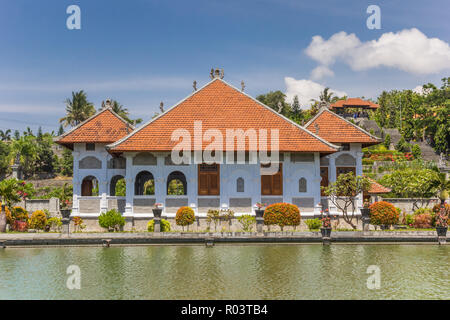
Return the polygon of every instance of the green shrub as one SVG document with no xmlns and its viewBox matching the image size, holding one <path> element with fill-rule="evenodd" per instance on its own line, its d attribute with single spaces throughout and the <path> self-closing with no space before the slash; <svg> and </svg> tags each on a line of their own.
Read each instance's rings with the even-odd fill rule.
<svg viewBox="0 0 450 320">
<path fill-rule="evenodd" d="M 179 208 L 176 214 L 176 224 L 182 226 L 184 231 L 184 226 L 185 226 L 189 227 L 195 220 L 195 214 L 193 209 L 189 207 L 185 206 L 180 208 Z"/>
<path fill-rule="evenodd" d="M 370 205 L 370 216 L 371 220 L 370 223 L 374 225 L 390 225 L 397 224 L 399 220 L 399 213 L 395 206 L 390 203 L 384 201 L 380 201 L 374 203 Z"/>
<path fill-rule="evenodd" d="M 62 221 L 61 218 L 57 217 L 52 217 L 47 220 L 47 226 L 51 229 L 58 231 L 62 225 Z"/>
<path fill-rule="evenodd" d="M 307 225 L 309 230 L 317 230 L 322 226 L 322 222 L 317 218 L 313 219 L 309 219 L 305 220 L 306 225 Z"/>
<path fill-rule="evenodd" d="M 283 232 L 284 226 L 294 226 L 294 228 L 300 224 L 301 216 L 298 207 L 292 204 L 286 203 L 277 203 L 270 205 L 265 209 L 264 216 L 264 225 L 279 225 Z"/>
<path fill-rule="evenodd" d="M 401 138 L 395 146 L 395 149 L 400 152 L 409 152 L 410 150 L 410 144 L 405 141 L 404 137 L 401 137 Z"/>
<path fill-rule="evenodd" d="M 420 159 L 422 154 L 421 155 L 421 150 L 419 146 L 420 145 L 414 144 L 411 149 L 411 151 L 414 157 L 414 159 Z"/>
<path fill-rule="evenodd" d="M 428 208 L 419 208 L 414 211 L 414 216 L 424 214 L 431 214 L 432 212 L 432 210 Z"/>
<path fill-rule="evenodd" d="M 210 230 L 211 222 L 215 223 L 214 224 L 214 230 L 217 231 L 217 226 L 220 222 L 220 211 L 218 210 L 209 209 L 207 213 L 207 217 L 206 219 L 208 227 L 208 231 Z"/>
<path fill-rule="evenodd" d="M 13 220 L 24 221 L 28 221 L 29 217 L 28 212 L 22 207 L 18 206 L 14 206 L 11 211 L 12 218 Z"/>
<path fill-rule="evenodd" d="M 385 137 L 384 141 L 384 145 L 386 149 L 389 149 L 390 147 L 391 142 L 391 138 L 390 134 L 387 134 Z"/>
<path fill-rule="evenodd" d="M 170 222 L 164 219 L 161 219 L 160 224 L 160 231 L 163 232 L 167 232 L 171 231 L 171 227 Z M 147 225 L 147 228 L 148 232 L 154 232 L 154 220 L 150 220 Z"/>
<path fill-rule="evenodd" d="M 102 213 L 99 217 L 98 221 L 100 226 L 106 229 L 108 229 L 108 231 L 119 231 L 121 227 L 125 225 L 125 218 L 115 209 L 113 209 L 106 212 L 107 213 Z"/>
<path fill-rule="evenodd" d="M 47 217 L 44 211 L 40 210 L 36 210 L 38 211 L 33 212 L 30 219 L 29 220 L 29 228 L 33 229 L 42 230 L 44 229 L 47 223 Z"/>
<path fill-rule="evenodd" d="M 254 216 L 247 214 L 246 215 L 242 215 L 239 217 L 238 218 L 239 223 L 242 225 L 242 228 L 244 232 L 251 232 L 252 230 L 253 225 L 256 221 L 256 219 Z"/>
</svg>

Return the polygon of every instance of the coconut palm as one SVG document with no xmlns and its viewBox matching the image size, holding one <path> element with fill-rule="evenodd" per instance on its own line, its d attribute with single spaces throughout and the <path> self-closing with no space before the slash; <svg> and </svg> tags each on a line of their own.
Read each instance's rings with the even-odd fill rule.
<svg viewBox="0 0 450 320">
<path fill-rule="evenodd" d="M 328 87 L 326 87 L 320 95 L 319 98 L 320 102 L 332 103 L 330 102 L 332 102 L 334 96 L 332 92 L 328 91 L 331 89 Z"/>
<path fill-rule="evenodd" d="M 10 141 L 11 139 L 11 129 L 8 129 L 4 131 L 2 130 L 0 130 L 0 137 L 1 141 Z"/>
<path fill-rule="evenodd" d="M 434 185 L 436 189 L 436 193 L 438 197 L 441 201 L 441 206 L 443 206 L 446 199 L 448 198 L 450 189 L 450 181 L 447 177 L 445 173 L 438 173 L 437 177 L 438 177 Z"/>
<path fill-rule="evenodd" d="M 82 90 L 78 92 L 72 92 L 72 99 L 68 98 L 65 100 L 66 106 L 66 116 L 59 120 L 65 127 L 69 126 L 75 126 L 87 119 L 91 116 L 95 114 L 95 109 L 92 103 L 87 100 L 86 93 Z"/>
<path fill-rule="evenodd" d="M 137 124 L 142 122 L 142 119 L 137 119 L 133 120 L 129 118 L 129 112 L 127 108 L 126 108 L 116 100 L 111 100 L 111 107 L 112 111 L 113 111 L 125 120 L 130 123 L 135 123 Z M 106 105 L 105 101 L 102 101 L 102 107 L 103 109 Z"/>
</svg>

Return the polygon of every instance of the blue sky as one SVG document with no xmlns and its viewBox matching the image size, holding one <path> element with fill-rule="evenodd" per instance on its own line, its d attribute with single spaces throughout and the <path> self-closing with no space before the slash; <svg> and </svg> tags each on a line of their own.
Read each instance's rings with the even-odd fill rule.
<svg viewBox="0 0 450 320">
<path fill-rule="evenodd" d="M 441 78 L 450 76 L 450 59 L 447 50 L 450 32 L 450 2 L 446 0 L 416 1 L 304 1 L 282 0 L 245 1 L 241 0 L 170 1 L 136 0 L 131 1 L 77 0 L 0 0 L 0 129 L 23 129 L 29 126 L 35 130 L 40 124 L 45 131 L 58 129 L 58 119 L 64 116 L 64 100 L 74 91 L 84 89 L 97 108 L 108 97 L 118 100 L 128 108 L 132 116 L 148 120 L 158 109 L 161 100 L 168 108 L 192 92 L 192 83 L 195 79 L 200 86 L 209 81 L 209 71 L 212 67 L 225 68 L 225 80 L 236 86 L 244 79 L 246 91 L 253 96 L 273 89 L 293 93 L 312 89 L 304 84 L 326 86 L 349 95 L 376 98 L 382 90 L 414 88 L 429 81 L 439 85 Z M 423 33 L 421 48 L 409 55 L 412 50 L 403 50 L 392 62 L 387 58 L 364 58 L 373 47 L 370 41 L 376 41 L 385 34 L 391 32 L 401 41 L 415 42 Z M 348 52 L 359 52 L 354 56 L 337 52 L 341 42 L 329 41 L 331 56 L 322 56 L 320 43 L 309 55 L 305 51 L 312 43 L 313 36 L 320 36 L 325 42 L 341 30 L 345 32 L 342 42 L 348 43 Z M 81 30 L 68 30 L 66 26 L 66 8 L 74 3 L 81 8 Z M 381 30 L 369 30 L 366 25 L 366 10 L 369 4 L 377 4 L 381 10 Z M 319 65 L 331 70 L 333 74 L 314 79 L 310 73 Z M 437 43 L 430 38 L 438 38 L 437 48 L 445 53 L 435 58 L 431 52 L 427 57 L 420 54 Z M 416 68 L 409 68 L 407 60 L 423 62 Z M 399 36 L 400 31 L 413 28 L 419 31 Z M 397 52 L 385 41 L 380 41 L 381 47 Z M 357 44 L 352 43 L 351 33 L 358 39 Z"/>
</svg>

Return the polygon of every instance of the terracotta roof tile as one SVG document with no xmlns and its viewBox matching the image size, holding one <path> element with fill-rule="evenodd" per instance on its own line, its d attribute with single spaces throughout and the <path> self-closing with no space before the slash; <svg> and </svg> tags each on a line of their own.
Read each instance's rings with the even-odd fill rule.
<svg viewBox="0 0 450 320">
<path fill-rule="evenodd" d="M 371 145 L 380 143 L 379 139 L 371 135 L 361 128 L 343 118 L 326 108 L 322 108 L 316 116 L 306 124 L 305 128 L 321 137 L 322 138 L 332 143 L 361 143 L 365 145 Z"/>
<path fill-rule="evenodd" d="M 70 146 L 75 143 L 106 143 L 106 144 L 114 142 L 127 135 L 127 122 L 115 113 L 109 108 L 107 108 L 102 110 L 79 125 L 56 139 L 55 142 L 62 145 Z M 130 133 L 133 128 L 130 124 Z"/>
<path fill-rule="evenodd" d="M 392 190 L 378 183 L 374 180 L 370 178 L 367 179 L 371 182 L 371 184 L 369 190 L 366 192 L 369 194 L 375 194 L 388 193 Z"/>
<path fill-rule="evenodd" d="M 333 109 L 334 108 L 351 107 L 364 106 L 371 108 L 375 108 L 375 109 L 379 107 L 379 105 L 374 103 L 370 101 L 368 101 L 358 98 L 349 98 L 345 100 L 339 100 L 336 102 L 330 105 Z"/>
<path fill-rule="evenodd" d="M 111 152 L 140 151 L 170 151 L 179 142 L 171 140 L 172 132 L 177 129 L 185 129 L 191 134 L 193 151 L 193 130 L 195 121 L 202 121 L 203 134 L 207 129 L 218 129 L 222 133 L 225 145 L 226 129 L 254 129 L 258 133 L 258 129 L 267 129 L 267 140 L 268 150 L 270 150 L 270 129 L 279 129 L 279 151 L 315 152 L 332 153 L 337 150 L 333 145 L 320 139 L 303 128 L 280 115 L 273 110 L 228 84 L 220 79 L 215 79 L 157 118 L 137 129 L 127 137 L 109 146 Z M 247 138 L 245 150 L 251 150 Z M 209 142 L 203 142 L 202 149 L 209 145 Z"/>
</svg>

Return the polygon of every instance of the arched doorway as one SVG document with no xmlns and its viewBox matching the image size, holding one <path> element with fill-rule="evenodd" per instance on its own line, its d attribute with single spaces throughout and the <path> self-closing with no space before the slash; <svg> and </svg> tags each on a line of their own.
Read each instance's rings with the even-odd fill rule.
<svg viewBox="0 0 450 320">
<path fill-rule="evenodd" d="M 98 181 L 96 177 L 92 176 L 88 176 L 83 179 L 81 187 L 81 196 L 98 196 L 99 191 L 98 188 Z"/>
<path fill-rule="evenodd" d="M 113 196 L 126 196 L 126 185 L 124 177 L 121 175 L 117 175 L 113 177 L 112 178 L 110 184 L 110 195 Z"/>
<path fill-rule="evenodd" d="M 187 193 L 187 181 L 185 176 L 182 172 L 178 171 L 173 171 L 175 172 L 170 173 L 167 180 L 167 195 L 186 195 Z"/>
<path fill-rule="evenodd" d="M 155 186 L 153 174 L 147 171 L 142 171 L 137 174 L 135 181 L 135 195 L 154 195 L 155 193 Z"/>
</svg>

